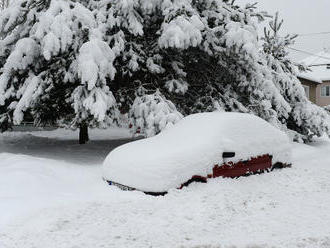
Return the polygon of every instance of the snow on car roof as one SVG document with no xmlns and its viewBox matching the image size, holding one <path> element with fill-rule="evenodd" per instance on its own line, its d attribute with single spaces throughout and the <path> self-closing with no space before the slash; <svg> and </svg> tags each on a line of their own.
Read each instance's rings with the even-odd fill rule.
<svg viewBox="0 0 330 248">
<path fill-rule="evenodd" d="M 223 163 L 222 152 L 235 152 L 236 156 L 231 161 L 236 162 L 240 160 L 246 160 L 259 155 L 268 154 L 273 155 L 273 162 L 290 162 L 290 148 L 289 139 L 286 134 L 275 128 L 265 121 L 253 115 L 240 113 L 226 113 L 215 112 L 190 115 L 184 118 L 174 126 L 153 137 L 132 142 L 121 146 L 110 152 L 103 165 L 104 179 L 149 192 L 163 192 L 172 188 L 176 188 L 190 179 L 195 175 L 206 176 L 211 173 L 214 165 Z"/>
</svg>

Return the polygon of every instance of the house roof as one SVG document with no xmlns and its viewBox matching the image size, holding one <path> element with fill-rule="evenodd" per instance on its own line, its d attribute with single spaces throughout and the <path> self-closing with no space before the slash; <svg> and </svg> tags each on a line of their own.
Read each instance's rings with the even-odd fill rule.
<svg viewBox="0 0 330 248">
<path fill-rule="evenodd" d="M 301 63 L 303 63 L 307 65 L 308 66 L 319 65 L 323 65 L 330 64 L 330 52 L 327 51 L 323 51 L 319 53 L 306 58 L 301 61 Z"/>
<path fill-rule="evenodd" d="M 303 72 L 299 74 L 298 73 L 298 77 L 318 83 L 322 83 L 324 81 L 330 81 L 330 52 L 326 51 L 324 51 L 315 55 L 308 57 L 301 61 L 301 62 L 309 67 L 310 71 Z"/>
</svg>

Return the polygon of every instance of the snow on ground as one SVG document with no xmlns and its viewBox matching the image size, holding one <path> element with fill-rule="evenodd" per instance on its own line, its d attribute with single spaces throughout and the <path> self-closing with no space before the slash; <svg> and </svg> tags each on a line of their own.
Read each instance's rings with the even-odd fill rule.
<svg viewBox="0 0 330 248">
<path fill-rule="evenodd" d="M 89 129 L 90 142 L 83 146 L 78 144 L 78 130 L 74 131 L 65 129 L 59 129 L 51 131 L 16 132 L 7 132 L 0 135 L 0 152 L 7 152 L 17 154 L 31 155 L 37 157 L 48 158 L 82 164 L 98 164 L 102 163 L 106 155 L 113 149 L 118 146 L 130 141 L 132 136 L 127 129 L 115 128 L 108 129 Z"/>
<path fill-rule="evenodd" d="M 114 187 L 107 186 L 101 179 L 101 157 L 107 155 L 92 149 L 94 144 L 99 149 L 103 141 L 95 141 L 89 144 L 91 149 L 76 147 L 76 143 L 72 140 L 60 142 L 52 138 L 42 138 L 32 135 L 0 135 L 0 151 L 5 151 L 0 154 L 0 248 L 30 248 L 117 247 L 158 247 L 248 248 L 297 247 L 302 248 L 330 247 L 330 140 L 322 139 L 310 145 L 293 144 L 294 167 L 265 174 L 235 179 L 211 179 L 208 184 L 195 183 L 182 190 L 172 190 L 164 197 L 154 197 L 138 192 L 124 192 Z M 108 151 L 123 141 L 113 140 L 106 143 Z M 84 162 L 79 156 L 87 157 L 87 150 L 92 159 Z M 52 149 L 59 153 L 52 156 Z M 66 149 L 72 151 L 72 159 Z M 64 152 L 63 160 L 59 155 Z M 39 157 L 37 145 L 41 153 Z"/>
</svg>

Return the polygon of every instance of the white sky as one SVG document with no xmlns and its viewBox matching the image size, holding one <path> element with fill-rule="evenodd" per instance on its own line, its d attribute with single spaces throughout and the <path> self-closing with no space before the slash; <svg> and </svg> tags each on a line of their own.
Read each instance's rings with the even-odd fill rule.
<svg viewBox="0 0 330 248">
<path fill-rule="evenodd" d="M 324 32 L 330 32 L 330 0 L 237 0 L 236 3 L 251 3 L 258 2 L 259 9 L 264 10 L 273 15 L 277 10 L 279 13 L 281 18 L 284 19 L 284 25 L 282 29 L 283 34 L 292 33 L 300 34 Z M 313 53 L 317 53 L 321 51 L 325 48 L 330 48 L 330 33 L 325 35 L 318 35 L 298 37 L 294 46 L 295 48 Z M 309 56 L 309 55 L 296 52 L 292 52 L 292 55 L 295 59 L 299 60 Z"/>
</svg>

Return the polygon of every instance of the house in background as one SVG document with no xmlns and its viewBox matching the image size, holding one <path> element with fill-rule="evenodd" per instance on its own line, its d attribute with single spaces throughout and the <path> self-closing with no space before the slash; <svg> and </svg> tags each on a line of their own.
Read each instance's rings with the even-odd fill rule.
<svg viewBox="0 0 330 248">
<path fill-rule="evenodd" d="M 305 90 L 306 94 L 310 101 L 320 106 L 326 106 L 330 105 L 330 52 L 325 51 L 313 56 L 306 58 L 302 62 L 310 68 L 310 70 L 299 74 L 298 77 L 302 84 Z"/>
</svg>

